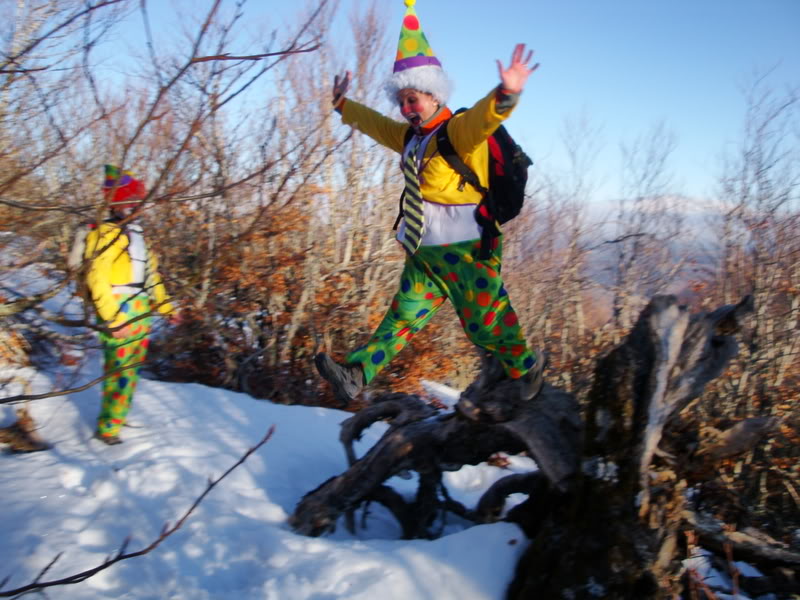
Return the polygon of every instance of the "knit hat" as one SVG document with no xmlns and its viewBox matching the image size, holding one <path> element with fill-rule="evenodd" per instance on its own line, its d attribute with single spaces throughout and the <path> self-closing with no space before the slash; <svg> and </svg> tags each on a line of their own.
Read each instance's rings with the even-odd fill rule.
<svg viewBox="0 0 800 600">
<path fill-rule="evenodd" d="M 103 186 L 103 192 L 106 202 L 114 208 L 135 208 L 146 196 L 146 190 L 144 184 L 139 180 L 135 179 L 131 171 L 124 171 L 115 165 L 105 164 L 105 178 Z M 130 202 L 130 200 L 135 200 L 135 202 Z"/>
<path fill-rule="evenodd" d="M 401 28 L 399 43 L 392 76 L 385 85 L 385 90 L 394 105 L 397 101 L 397 94 L 400 90 L 408 88 L 429 93 L 442 105 L 446 104 L 451 91 L 451 84 L 443 70 L 441 64 L 434 54 L 422 29 L 414 8 L 415 0 L 404 0 L 407 7 Z"/>
</svg>

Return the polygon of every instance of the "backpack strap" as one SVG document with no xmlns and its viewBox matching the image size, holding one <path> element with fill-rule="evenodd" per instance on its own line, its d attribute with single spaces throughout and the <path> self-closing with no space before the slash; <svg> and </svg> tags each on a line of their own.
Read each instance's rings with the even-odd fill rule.
<svg viewBox="0 0 800 600">
<path fill-rule="evenodd" d="M 409 126 L 406 131 L 404 135 L 404 142 L 403 144 L 404 148 L 408 146 L 409 143 L 414 136 L 414 132 L 411 126 Z"/>
<path fill-rule="evenodd" d="M 436 134 L 437 148 L 440 153 L 450 166 L 454 170 L 461 176 L 461 181 L 458 188 L 462 192 L 467 182 L 471 185 L 485 197 L 489 195 L 489 190 L 481 185 L 478 176 L 464 162 L 454 149 L 447 130 L 450 121 L 438 129 Z"/>
<path fill-rule="evenodd" d="M 462 192 L 465 184 L 469 183 L 483 196 L 475 212 L 475 217 L 482 230 L 479 258 L 486 261 L 490 256 L 494 245 L 494 241 L 501 233 L 495 221 L 494 214 L 494 202 L 491 190 L 486 188 L 481 185 L 477 175 L 467 166 L 455 150 L 447 132 L 448 123 L 438 129 L 436 136 L 438 150 L 450 166 L 462 177 L 458 189 Z"/>
</svg>

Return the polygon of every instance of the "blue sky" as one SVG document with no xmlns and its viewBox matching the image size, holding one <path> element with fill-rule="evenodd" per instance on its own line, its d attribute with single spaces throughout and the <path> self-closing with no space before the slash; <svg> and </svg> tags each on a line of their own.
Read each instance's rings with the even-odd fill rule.
<svg viewBox="0 0 800 600">
<path fill-rule="evenodd" d="M 585 114 L 594 125 L 603 127 L 604 155 L 597 164 L 603 175 L 615 180 L 619 171 L 619 143 L 646 132 L 660 119 L 675 133 L 678 145 L 672 160 L 676 180 L 690 196 L 713 192 L 713 179 L 723 147 L 737 139 L 743 119 L 744 103 L 740 89 L 756 70 L 774 69 L 768 80 L 777 89 L 800 84 L 800 0 L 566 0 L 558 1 L 506 0 L 495 4 L 473 0 L 417 0 L 416 11 L 433 49 L 456 84 L 451 106 L 471 105 L 497 81 L 495 58 L 508 62 L 514 43 L 524 42 L 534 49 L 541 67 L 531 78 L 519 108 L 507 125 L 539 164 L 559 166 L 558 139 L 564 120 Z M 404 8 L 402 0 L 390 0 L 390 35 L 397 36 Z"/>
<path fill-rule="evenodd" d="M 416 9 L 431 46 L 455 84 L 451 107 L 469 106 L 498 82 L 495 58 L 507 62 L 515 42 L 524 42 L 534 49 L 541 67 L 530 80 L 520 106 L 507 125 L 540 167 L 551 173 L 564 166 L 559 137 L 565 120 L 586 116 L 594 127 L 602 128 L 603 149 L 598 154 L 597 177 L 607 182 L 602 194 L 613 197 L 619 172 L 619 145 L 645 133 L 661 120 L 678 139 L 671 163 L 678 190 L 695 197 L 712 193 L 723 149 L 738 140 L 745 112 L 741 86 L 752 80 L 754 72 L 770 72 L 768 83 L 777 90 L 800 86 L 800 0 L 507 0 L 493 3 L 470 0 L 417 0 Z M 271 31 L 294 19 L 302 7 L 316 2 L 282 2 L 259 0 L 247 4 L 249 33 Z M 395 45 L 405 7 L 402 0 L 376 0 L 387 21 L 391 49 L 385 59 L 387 77 L 391 69 Z M 346 19 L 353 10 L 364 9 L 371 0 L 342 0 L 333 36 L 347 38 Z M 180 2 L 161 0 L 151 3 L 151 13 L 160 17 Z"/>
</svg>

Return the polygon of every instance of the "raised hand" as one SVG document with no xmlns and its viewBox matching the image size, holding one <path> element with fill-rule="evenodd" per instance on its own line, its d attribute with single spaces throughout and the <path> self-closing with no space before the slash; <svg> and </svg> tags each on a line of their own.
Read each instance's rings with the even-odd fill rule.
<svg viewBox="0 0 800 600">
<path fill-rule="evenodd" d="M 530 67 L 528 66 L 533 56 L 533 50 L 528 51 L 527 56 L 523 57 L 525 54 L 525 44 L 517 44 L 513 51 L 510 64 L 508 68 L 504 69 L 501 61 L 497 60 L 498 69 L 503 88 L 510 93 L 521 93 L 529 76 L 539 67 L 539 63 L 535 63 Z"/>
<path fill-rule="evenodd" d="M 345 95 L 350 83 L 352 75 L 350 71 L 346 71 L 343 76 L 336 75 L 334 79 L 333 94 L 333 101 L 334 105 L 337 105 L 340 99 Z"/>
<path fill-rule="evenodd" d="M 122 339 L 127 337 L 131 337 L 133 335 L 134 327 L 133 325 L 126 325 L 118 329 L 111 331 L 112 337 L 116 339 Z"/>
</svg>

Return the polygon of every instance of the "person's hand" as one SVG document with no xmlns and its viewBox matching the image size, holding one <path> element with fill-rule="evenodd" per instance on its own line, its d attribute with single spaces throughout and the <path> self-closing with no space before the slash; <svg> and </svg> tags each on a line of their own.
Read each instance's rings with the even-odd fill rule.
<svg viewBox="0 0 800 600">
<path fill-rule="evenodd" d="M 333 96 L 333 102 L 334 106 L 337 106 L 346 93 L 352 77 L 351 71 L 347 71 L 341 76 L 337 75 L 334 77 Z"/>
<path fill-rule="evenodd" d="M 510 64 L 508 69 L 504 69 L 501 61 L 497 60 L 498 69 L 503 88 L 506 92 L 517 94 L 522 92 L 529 76 L 539 67 L 539 63 L 535 63 L 530 67 L 528 66 L 533 56 L 533 50 L 528 51 L 527 56 L 523 57 L 525 53 L 525 44 L 517 44 L 513 51 Z"/>
<path fill-rule="evenodd" d="M 130 324 L 115 330 L 112 330 L 111 333 L 112 337 L 116 339 L 120 339 L 132 336 L 134 327 L 132 324 Z"/>
</svg>

